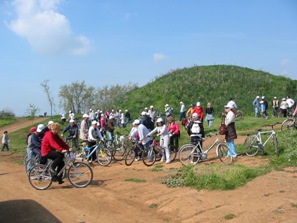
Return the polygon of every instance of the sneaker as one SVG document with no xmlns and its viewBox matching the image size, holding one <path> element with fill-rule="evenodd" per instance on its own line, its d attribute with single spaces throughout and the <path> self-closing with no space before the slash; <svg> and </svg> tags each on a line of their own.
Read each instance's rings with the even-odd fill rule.
<svg viewBox="0 0 297 223">
<path fill-rule="evenodd" d="M 91 164 L 92 164 L 92 160 L 88 160 L 88 163 Z"/>
<path fill-rule="evenodd" d="M 164 161 L 163 157 L 160 161 L 160 162 L 164 162 Z"/>
<path fill-rule="evenodd" d="M 140 159 L 136 158 L 135 157 L 134 161 L 138 161 Z"/>
<path fill-rule="evenodd" d="M 172 161 L 168 160 L 164 163 L 167 164 L 168 164 Z"/>
</svg>

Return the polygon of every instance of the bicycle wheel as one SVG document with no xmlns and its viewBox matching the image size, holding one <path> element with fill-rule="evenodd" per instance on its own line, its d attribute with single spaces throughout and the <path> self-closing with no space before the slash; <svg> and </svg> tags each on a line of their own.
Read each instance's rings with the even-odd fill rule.
<svg viewBox="0 0 297 223">
<path fill-rule="evenodd" d="M 295 128 L 295 120 L 291 118 L 289 118 L 284 121 L 283 122 L 281 125 L 281 131 L 290 130 L 296 129 Z"/>
<path fill-rule="evenodd" d="M 29 173 L 32 167 L 34 167 L 36 165 L 40 164 L 40 162 L 39 157 L 34 157 L 32 158 L 27 160 L 25 166 L 25 170 L 27 174 L 28 176 L 29 174 Z"/>
<path fill-rule="evenodd" d="M 237 119 L 242 118 L 244 114 L 243 115 L 243 111 L 239 110 L 236 112 L 236 117 Z"/>
<path fill-rule="evenodd" d="M 112 155 L 114 159 L 114 160 L 118 161 L 122 161 L 125 157 L 126 153 L 126 146 L 125 146 L 121 144 L 117 144 L 119 145 L 115 145 L 114 149 L 112 151 Z"/>
<path fill-rule="evenodd" d="M 44 165 L 42 164 L 38 164 L 31 168 L 28 178 L 31 185 L 32 186 L 36 189 L 39 190 L 44 190 L 48 188 L 49 188 L 52 183 L 52 178 L 48 168 Z"/>
<path fill-rule="evenodd" d="M 26 155 L 25 153 L 22 159 L 23 166 L 24 164 L 26 166 L 28 159 L 28 157 L 27 152 Z"/>
<path fill-rule="evenodd" d="M 106 166 L 110 164 L 112 159 L 112 155 L 109 149 L 107 148 L 99 148 L 98 152 L 97 153 L 97 162 L 102 166 Z"/>
<path fill-rule="evenodd" d="M 243 146 L 244 148 L 244 152 L 245 150 L 246 155 L 250 156 L 254 156 L 258 153 L 259 149 L 259 147 L 257 137 L 256 135 L 249 135 L 246 139 Z"/>
<path fill-rule="evenodd" d="M 170 159 L 172 163 L 175 159 L 177 155 L 177 147 L 176 149 L 173 145 L 169 145 Z"/>
<path fill-rule="evenodd" d="M 194 145 L 190 144 L 185 144 L 187 145 L 182 146 L 179 151 L 179 158 L 181 162 L 183 165 L 196 164 L 198 163 L 200 159 L 198 155 L 198 151 L 196 147 Z"/>
<path fill-rule="evenodd" d="M 128 166 L 132 165 L 133 161 L 134 162 L 136 155 L 134 149 L 132 148 L 133 149 L 129 150 L 125 157 L 125 164 Z"/>
<path fill-rule="evenodd" d="M 93 172 L 90 166 L 85 163 L 81 162 L 75 162 L 77 163 L 73 163 L 68 170 L 68 177 L 69 181 L 74 187 L 79 188 L 83 188 L 87 186 L 92 182 L 93 178 Z"/>
<path fill-rule="evenodd" d="M 273 143 L 276 155 L 279 156 L 279 150 L 277 137 L 275 134 L 273 137 Z"/>
<path fill-rule="evenodd" d="M 221 143 L 217 146 L 216 151 L 217 155 L 221 162 L 225 164 L 231 164 L 233 159 L 232 154 L 231 156 L 231 152 L 230 150 L 226 144 Z"/>
<path fill-rule="evenodd" d="M 155 154 L 155 161 L 157 162 L 161 161 L 163 154 L 162 153 L 162 149 L 158 147 L 154 146 L 153 147 Z"/>
<path fill-rule="evenodd" d="M 154 150 L 153 147 L 148 147 L 150 148 L 144 148 L 144 150 L 142 152 L 142 157 L 143 163 L 147 166 L 152 166 L 156 161 L 156 155 Z"/>
</svg>

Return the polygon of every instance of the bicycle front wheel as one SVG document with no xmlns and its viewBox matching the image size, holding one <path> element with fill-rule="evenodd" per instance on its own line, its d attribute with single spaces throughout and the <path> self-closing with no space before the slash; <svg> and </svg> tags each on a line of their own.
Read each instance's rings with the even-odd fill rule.
<svg viewBox="0 0 297 223">
<path fill-rule="evenodd" d="M 295 127 L 295 123 L 294 119 L 290 118 L 289 118 L 284 121 L 283 122 L 281 126 L 281 131 L 289 130 L 293 130 Z"/>
<path fill-rule="evenodd" d="M 217 155 L 221 162 L 225 164 L 231 164 L 233 159 L 232 154 L 231 156 L 231 152 L 230 150 L 226 144 L 221 143 L 217 146 L 216 151 Z"/>
<path fill-rule="evenodd" d="M 87 186 L 92 182 L 93 178 L 93 172 L 90 166 L 85 163 L 81 162 L 76 162 L 75 164 L 74 162 L 68 170 L 68 177 L 69 181 L 74 187 L 79 188 L 83 188 Z"/>
<path fill-rule="evenodd" d="M 33 166 L 30 170 L 28 178 L 31 185 L 32 186 L 36 189 L 39 190 L 44 190 L 48 188 L 49 188 L 52 183 L 52 178 L 48 168 L 46 168 L 46 166 L 42 164 L 40 164 Z"/>
<path fill-rule="evenodd" d="M 259 149 L 259 147 L 257 137 L 256 135 L 249 135 L 246 139 L 243 146 L 244 148 L 244 152 L 245 150 L 246 155 L 250 156 L 254 156 L 258 153 Z"/>
<path fill-rule="evenodd" d="M 155 163 L 156 159 L 156 155 L 154 150 L 151 146 L 150 148 L 145 148 L 142 153 L 142 157 L 143 163 L 147 166 L 151 166 Z"/>
<path fill-rule="evenodd" d="M 182 146 L 179 151 L 179 158 L 182 164 L 185 165 L 194 164 L 194 165 L 198 163 L 200 159 L 198 155 L 198 151 L 196 147 L 195 149 L 195 146 L 191 144 L 187 144 L 187 145 Z"/>
<path fill-rule="evenodd" d="M 125 157 L 125 164 L 128 166 L 132 165 L 133 161 L 134 162 L 136 155 L 134 150 L 133 148 L 129 151 L 128 152 Z"/>
<path fill-rule="evenodd" d="M 102 166 L 106 166 L 110 164 L 112 159 L 112 155 L 109 149 L 107 148 L 100 148 L 97 153 L 97 162 Z"/>
<path fill-rule="evenodd" d="M 279 156 L 279 150 L 277 137 L 275 134 L 273 137 L 273 143 L 276 155 Z"/>
<path fill-rule="evenodd" d="M 117 145 L 115 145 L 112 151 L 112 155 L 114 159 L 114 160 L 118 161 L 122 161 L 125 157 L 126 153 L 126 146 L 119 144 Z"/>
</svg>

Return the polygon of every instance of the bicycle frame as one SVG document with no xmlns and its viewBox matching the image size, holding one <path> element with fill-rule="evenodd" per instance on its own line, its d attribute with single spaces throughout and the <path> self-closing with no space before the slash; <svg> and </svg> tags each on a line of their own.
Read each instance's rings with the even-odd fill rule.
<svg viewBox="0 0 297 223">
<path fill-rule="evenodd" d="M 86 153 L 87 152 L 89 153 L 87 154 L 86 155 L 87 160 L 91 157 L 93 153 L 97 151 L 97 149 L 100 149 L 100 143 L 97 143 L 97 144 L 90 147 L 86 146 L 87 147 L 83 147 L 83 149 Z"/>
<path fill-rule="evenodd" d="M 271 138 L 275 135 L 276 135 L 275 131 L 274 130 L 270 130 L 268 131 L 258 131 L 257 135 L 256 135 L 258 143 L 259 144 L 263 146 L 264 147 Z M 265 134 L 270 134 L 268 138 L 267 138 L 263 144 L 262 140 L 262 135 L 264 135 Z"/>
</svg>

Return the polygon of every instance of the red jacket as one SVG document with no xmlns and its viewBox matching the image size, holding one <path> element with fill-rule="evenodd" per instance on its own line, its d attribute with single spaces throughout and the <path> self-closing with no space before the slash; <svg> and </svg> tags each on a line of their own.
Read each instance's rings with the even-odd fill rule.
<svg viewBox="0 0 297 223">
<path fill-rule="evenodd" d="M 172 132 L 173 135 L 179 135 L 180 133 L 179 126 L 177 122 L 174 121 L 172 122 L 168 125 L 168 132 Z"/>
<path fill-rule="evenodd" d="M 195 106 L 193 110 L 192 109 L 191 118 L 193 114 L 193 113 L 197 113 L 199 116 L 199 120 L 202 121 L 204 116 L 204 111 L 202 107 L 200 106 L 201 107 Z"/>
<path fill-rule="evenodd" d="M 60 152 L 65 149 L 69 150 L 70 148 L 59 136 L 58 134 L 53 134 L 53 132 L 51 131 L 47 131 L 49 132 L 46 132 L 42 140 L 41 147 L 41 156 L 43 157 L 47 155 L 50 151 L 55 150 L 60 151 Z"/>
</svg>

